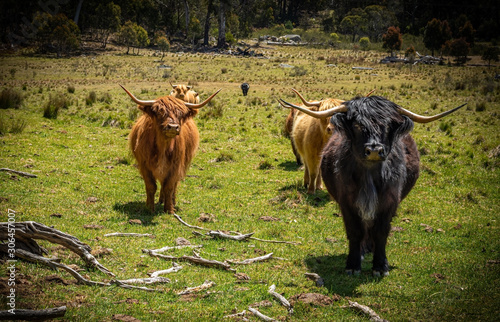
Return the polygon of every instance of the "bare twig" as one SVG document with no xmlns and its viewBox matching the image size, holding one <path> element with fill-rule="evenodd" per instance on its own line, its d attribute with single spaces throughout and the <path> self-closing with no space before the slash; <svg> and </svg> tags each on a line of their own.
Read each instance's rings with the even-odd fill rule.
<svg viewBox="0 0 500 322">
<path fill-rule="evenodd" d="M 187 288 L 186 290 L 178 292 L 177 295 L 184 295 L 202 291 L 203 290 L 207 289 L 215 285 L 216 284 L 212 281 L 205 281 L 203 284 L 195 287 Z"/>
<path fill-rule="evenodd" d="M 173 216 L 180 222 L 184 225 L 190 228 L 202 230 L 207 230 L 207 229 L 202 227 L 196 226 L 191 225 L 182 220 L 178 215 L 174 213 Z"/>
<path fill-rule="evenodd" d="M 66 306 L 59 307 L 40 310 L 16 309 L 9 311 L 0 311 L 0 320 L 46 320 L 53 319 L 64 316 L 66 312 Z"/>
<path fill-rule="evenodd" d="M 249 307 L 248 310 L 253 313 L 253 314 L 259 318 L 264 321 L 276 321 L 276 320 L 263 314 L 256 309 Z"/>
<path fill-rule="evenodd" d="M 232 235 L 226 234 L 220 231 L 209 231 L 207 234 L 207 235 L 212 237 L 224 239 L 228 239 L 240 241 L 249 239 L 254 233 L 244 234 Z"/>
<path fill-rule="evenodd" d="M 283 306 L 285 306 L 288 311 L 289 314 L 293 314 L 293 309 L 291 305 L 287 299 L 279 293 L 275 292 L 276 287 L 274 284 L 269 287 L 268 292 L 270 294 L 279 300 Z"/>
<path fill-rule="evenodd" d="M 105 234 L 104 237 L 154 237 L 154 235 L 146 233 L 145 234 L 135 233 L 124 233 L 117 232 L 113 233 Z"/>
<path fill-rule="evenodd" d="M 247 259 L 239 262 L 228 260 L 228 262 L 238 265 L 246 265 L 267 260 L 271 258 L 272 258 L 273 253 L 270 253 L 263 256 L 254 258 Z"/>
<path fill-rule="evenodd" d="M 244 321 L 248 321 L 249 320 L 245 318 L 246 311 L 244 310 L 241 312 L 229 315 L 224 316 L 224 318 L 238 318 Z"/>
<path fill-rule="evenodd" d="M 255 240 L 263 242 L 274 243 L 281 243 L 286 244 L 299 245 L 302 243 L 300 242 L 292 242 L 286 241 L 268 240 L 262 239 L 254 237 L 249 237 L 249 239 Z M 231 231 L 231 233 L 239 234 L 241 235 L 240 233 Z"/>
<path fill-rule="evenodd" d="M 179 245 L 177 246 L 166 246 L 162 248 L 158 249 L 150 250 L 157 253 L 168 251 L 171 250 L 186 248 L 200 248 L 204 246 L 202 245 Z"/>
<path fill-rule="evenodd" d="M 184 255 L 180 257 L 171 256 L 160 254 L 151 250 L 143 249 L 142 251 L 150 255 L 150 256 L 159 258 L 167 260 L 180 261 L 184 261 L 208 267 L 222 268 L 222 269 L 230 271 L 235 271 L 230 265 L 225 262 L 222 262 L 214 260 L 210 260 L 197 256 L 188 256 Z"/>
<path fill-rule="evenodd" d="M 7 168 L 0 168 L 0 171 L 4 171 L 20 175 L 26 177 L 33 178 L 37 178 L 37 175 L 32 174 L 30 173 L 14 170 Z"/>
<path fill-rule="evenodd" d="M 319 275 L 315 273 L 305 273 L 305 277 L 315 282 L 318 287 L 324 286 L 324 282 L 323 278 Z"/>
<path fill-rule="evenodd" d="M 149 273 L 150 277 L 157 277 L 160 275 L 168 274 L 171 273 L 176 272 L 182 269 L 183 267 L 178 264 L 174 262 L 173 263 L 173 267 L 170 268 L 165 270 L 156 271 L 150 274 Z"/>
<path fill-rule="evenodd" d="M 8 240 L 8 230 L 14 226 L 16 239 L 16 253 L 19 248 L 23 248 L 29 252 L 33 252 L 23 247 L 18 247 L 19 241 L 25 240 L 30 242 L 32 244 L 36 244 L 35 239 L 40 239 L 45 240 L 62 245 L 77 254 L 89 265 L 95 267 L 106 274 L 111 276 L 115 276 L 114 274 L 98 262 L 95 257 L 91 253 L 91 247 L 82 242 L 77 238 L 45 225 L 32 221 L 23 222 L 10 223 L 4 222 L 0 223 L 0 240 Z M 41 253 L 37 253 L 38 255 L 42 255 Z"/>
<path fill-rule="evenodd" d="M 381 318 L 377 313 L 367 306 L 359 304 L 359 303 L 353 301 L 349 301 L 349 306 L 350 308 L 354 308 L 369 316 L 371 321 L 382 322 L 387 322 L 387 320 Z"/>
<path fill-rule="evenodd" d="M 164 283 L 170 283 L 170 279 L 164 277 L 160 277 L 156 276 L 157 277 L 144 278 L 140 278 L 124 280 L 117 280 L 121 283 L 128 284 L 145 284 Z"/>
</svg>

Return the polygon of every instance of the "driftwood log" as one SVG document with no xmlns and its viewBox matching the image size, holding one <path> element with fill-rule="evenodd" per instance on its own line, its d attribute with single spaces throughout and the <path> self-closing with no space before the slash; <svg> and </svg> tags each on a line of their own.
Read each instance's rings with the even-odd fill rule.
<svg viewBox="0 0 500 322">
<path fill-rule="evenodd" d="M 52 319 L 65 316 L 66 310 L 66 306 L 62 306 L 60 307 L 52 308 L 40 310 L 14 309 L 12 313 L 12 311 L 0 311 L 0 320 L 26 320 L 30 321 L 35 320 L 45 320 Z"/>
<path fill-rule="evenodd" d="M 82 242 L 77 238 L 53 228 L 34 221 L 28 221 L 24 222 L 17 222 L 13 223 L 3 222 L 0 223 L 0 241 L 5 241 L 9 239 L 8 230 L 13 228 L 15 229 L 16 253 L 17 255 L 19 248 L 35 255 L 42 256 L 48 252 L 37 244 L 36 239 L 49 241 L 53 243 L 59 244 L 69 249 L 80 256 L 88 265 L 94 267 L 108 275 L 115 276 L 114 274 L 96 260 L 96 258 L 92 255 L 90 246 Z"/>
<path fill-rule="evenodd" d="M 29 173 L 20 171 L 7 168 L 0 168 L 0 171 L 4 171 L 12 173 L 26 177 L 33 178 L 37 178 L 37 175 L 36 175 Z"/>
</svg>

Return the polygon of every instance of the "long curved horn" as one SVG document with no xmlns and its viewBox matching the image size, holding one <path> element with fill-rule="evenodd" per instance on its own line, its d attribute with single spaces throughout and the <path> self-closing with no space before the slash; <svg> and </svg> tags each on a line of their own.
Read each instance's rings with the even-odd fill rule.
<svg viewBox="0 0 500 322">
<path fill-rule="evenodd" d="M 420 123 L 428 123 L 439 119 L 445 116 L 454 112 L 464 106 L 468 104 L 466 103 L 465 103 L 461 105 L 448 111 L 432 116 L 422 116 L 414 113 L 401 107 L 398 107 L 398 111 L 399 113 L 408 117 L 415 122 Z"/>
<path fill-rule="evenodd" d="M 175 89 L 178 85 L 174 85 L 170 82 L 169 82 L 171 86 Z"/>
<path fill-rule="evenodd" d="M 370 96 L 374 91 L 375 93 L 375 89 L 371 90 L 368 94 L 366 94 L 365 98 L 366 97 Z"/>
<path fill-rule="evenodd" d="M 282 99 L 279 99 L 280 104 L 285 107 L 288 108 L 294 108 L 310 116 L 317 118 L 327 118 L 337 113 L 346 112 L 347 112 L 347 107 L 343 104 L 324 111 L 312 111 L 302 106 L 295 105 L 287 102 Z"/>
<path fill-rule="evenodd" d="M 204 101 L 198 104 L 184 102 L 185 106 L 186 106 L 193 109 L 198 109 L 204 106 L 205 105 L 214 97 L 223 89 L 221 88 L 213 94 Z"/>
<path fill-rule="evenodd" d="M 321 105 L 321 101 L 311 102 L 306 101 L 302 95 L 296 90 L 293 87 L 292 90 L 293 91 L 297 94 L 304 104 L 305 106 L 312 107 L 314 106 L 319 107 Z"/>
<path fill-rule="evenodd" d="M 144 107 L 148 106 L 152 106 L 156 101 L 157 100 L 140 100 L 138 99 L 123 86 L 120 84 L 119 84 L 127 94 L 131 97 L 133 101 L 139 105 Z"/>
</svg>

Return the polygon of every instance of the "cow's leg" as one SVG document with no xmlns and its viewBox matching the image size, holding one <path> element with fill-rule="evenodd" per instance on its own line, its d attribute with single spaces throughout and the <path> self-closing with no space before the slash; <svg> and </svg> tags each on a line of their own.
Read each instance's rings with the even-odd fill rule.
<svg viewBox="0 0 500 322">
<path fill-rule="evenodd" d="M 172 214 L 176 211 L 174 209 L 175 203 L 175 195 L 177 184 L 177 182 L 171 182 L 172 180 L 165 179 L 162 185 L 163 196 L 164 200 L 164 212 L 167 212 Z"/>
<path fill-rule="evenodd" d="M 309 173 L 309 179 L 308 194 L 314 194 L 317 188 L 317 180 L 320 176 L 319 177 L 318 169 L 314 167 L 311 167 L 312 170 Z"/>
<path fill-rule="evenodd" d="M 160 204 L 165 203 L 164 192 L 163 185 L 161 185 L 159 197 L 159 202 Z"/>
<path fill-rule="evenodd" d="M 371 234 L 373 241 L 374 250 L 373 251 L 373 263 L 372 270 L 374 276 L 387 276 L 389 273 L 389 266 L 388 261 L 386 255 L 386 246 L 387 240 L 390 230 L 390 220 L 386 214 L 378 214 L 377 219 L 375 225 L 371 229 Z"/>
<path fill-rule="evenodd" d="M 351 274 L 359 274 L 361 270 L 361 244 L 364 238 L 365 233 L 363 224 L 361 219 L 355 211 L 347 209 L 342 209 L 342 214 L 349 244 L 349 252 L 346 263 L 346 273 L 350 275 Z"/>
<path fill-rule="evenodd" d="M 306 162 L 304 168 L 304 187 L 308 187 L 310 185 L 309 178 L 309 172 L 308 167 Z"/>
<path fill-rule="evenodd" d="M 148 209 L 152 212 L 154 212 L 154 199 L 157 188 L 156 181 L 154 177 L 152 172 L 145 169 L 141 171 L 141 173 L 145 183 L 146 193 L 146 205 Z"/>
</svg>

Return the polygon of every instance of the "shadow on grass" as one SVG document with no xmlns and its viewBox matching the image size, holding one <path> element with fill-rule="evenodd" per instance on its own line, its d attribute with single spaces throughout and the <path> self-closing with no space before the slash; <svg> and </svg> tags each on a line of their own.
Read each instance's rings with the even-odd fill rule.
<svg viewBox="0 0 500 322">
<path fill-rule="evenodd" d="M 282 202 L 290 199 L 294 199 L 298 203 L 305 203 L 308 205 L 315 207 L 322 207 L 329 203 L 331 200 L 330 196 L 326 190 L 318 190 L 312 195 L 307 194 L 307 190 L 302 184 L 301 180 L 294 183 L 284 186 L 279 189 L 280 195 L 273 199 L 276 201 Z"/>
<path fill-rule="evenodd" d="M 347 253 L 345 254 L 330 256 L 309 256 L 304 260 L 309 272 L 315 273 L 321 276 L 324 281 L 324 287 L 326 287 L 330 293 L 334 293 L 343 296 L 353 296 L 351 297 L 361 296 L 358 290 L 358 286 L 369 283 L 379 282 L 385 277 L 373 277 L 371 267 L 371 256 L 363 261 L 362 266 L 362 270 L 360 275 L 347 275 L 345 272 L 345 265 L 347 257 Z"/>
<path fill-rule="evenodd" d="M 154 213 L 151 213 L 146 207 L 144 202 L 132 201 L 134 202 L 122 203 L 117 203 L 113 206 L 113 210 L 124 213 L 128 215 L 129 219 L 140 219 L 145 226 L 150 225 L 157 225 L 151 221 L 156 217 L 155 216 L 164 214 L 163 208 L 163 204 L 156 204 Z"/>
<path fill-rule="evenodd" d="M 278 167 L 286 171 L 296 171 L 302 166 L 297 165 L 296 161 L 285 161 L 279 164 L 278 163 Z"/>
</svg>

